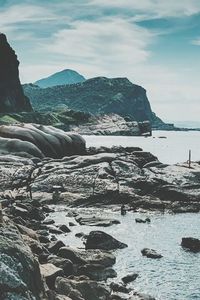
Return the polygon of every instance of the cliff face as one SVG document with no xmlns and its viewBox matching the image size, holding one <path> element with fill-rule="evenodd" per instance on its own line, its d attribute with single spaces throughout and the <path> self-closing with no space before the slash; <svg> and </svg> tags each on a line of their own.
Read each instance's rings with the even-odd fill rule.
<svg viewBox="0 0 200 300">
<path fill-rule="evenodd" d="M 10 46 L 5 35 L 0 32 L 0 113 L 10 112 L 31 111 L 32 109 L 31 105 L 28 98 L 24 95 L 22 87 L 19 78 L 19 72 L 18 70 L 19 62 L 16 55 L 14 51 Z"/>
<path fill-rule="evenodd" d="M 98 77 L 84 81 L 86 82 L 75 84 L 58 86 L 50 88 L 42 89 L 34 85 L 24 85 L 24 93 L 29 97 L 35 109 L 45 111 L 53 109 L 59 105 L 64 104 L 71 109 L 77 110 L 97 115 L 114 113 L 125 117 L 129 116 L 133 121 L 150 121 L 152 125 L 157 122 L 160 123 L 164 123 L 152 112 L 150 104 L 146 95 L 146 89 L 132 83 L 127 78 L 117 78 L 111 79 L 103 77 Z"/>
</svg>

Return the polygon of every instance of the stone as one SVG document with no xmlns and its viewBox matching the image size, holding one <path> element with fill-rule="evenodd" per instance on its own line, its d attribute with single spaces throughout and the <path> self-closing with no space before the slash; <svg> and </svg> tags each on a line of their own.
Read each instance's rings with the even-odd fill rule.
<svg viewBox="0 0 200 300">
<path fill-rule="evenodd" d="M 83 265 L 88 264 L 99 264 L 104 266 L 105 267 L 110 267 L 115 263 L 116 259 L 114 255 L 108 251 L 105 251 L 97 249 L 85 250 L 81 250 L 70 247 L 61 247 L 58 252 L 58 256 L 71 260 L 73 264 Z"/>
<path fill-rule="evenodd" d="M 136 273 L 132 273 L 134 274 L 129 274 L 123 277 L 122 280 L 124 284 L 127 284 L 136 280 L 139 275 Z"/>
<path fill-rule="evenodd" d="M 52 242 L 48 245 L 48 249 L 51 253 L 56 254 L 57 254 L 60 248 L 65 247 L 65 245 L 62 241 L 58 240 L 59 241 Z"/>
<path fill-rule="evenodd" d="M 186 238 L 182 238 L 181 246 L 186 249 L 190 251 L 195 253 L 200 252 L 200 240 L 196 238 L 190 237 L 184 237 Z"/>
<path fill-rule="evenodd" d="M 76 220 L 80 225 L 95 226 L 107 227 L 112 225 L 115 224 L 120 224 L 120 221 L 118 220 L 102 218 L 94 216 L 89 216 L 85 215 L 87 216 L 78 216 L 77 215 Z"/>
<path fill-rule="evenodd" d="M 72 231 L 68 228 L 68 226 L 64 224 L 63 224 L 64 225 L 59 225 L 58 228 L 65 233 L 68 233 Z"/>
<path fill-rule="evenodd" d="M 105 281 L 109 278 L 112 278 L 117 277 L 117 274 L 115 270 L 109 267 L 105 267 L 99 264 L 86 264 L 84 265 L 82 267 L 82 265 L 78 267 L 77 271 L 77 275 L 84 275 L 88 276 L 91 280 L 101 281 Z"/>
<path fill-rule="evenodd" d="M 107 250 L 122 249 L 129 246 L 117 240 L 108 234 L 104 232 L 100 231 L 91 231 L 87 237 L 86 240 L 85 248 L 88 249 L 100 249 Z"/>
<path fill-rule="evenodd" d="M 63 275 L 63 271 L 62 269 L 57 267 L 50 263 L 46 263 L 48 264 L 44 264 L 40 265 L 40 268 L 41 274 L 45 279 L 47 284 L 50 289 L 54 289 L 55 285 L 55 281 L 58 276 L 62 276 Z"/>
<path fill-rule="evenodd" d="M 118 292 L 128 294 L 130 291 L 130 289 L 129 289 L 125 286 L 121 284 L 113 282 L 110 284 L 110 287 L 113 292 Z"/>
<path fill-rule="evenodd" d="M 43 222 L 44 225 L 50 225 L 55 224 L 55 221 L 52 219 L 45 219 Z"/>
<path fill-rule="evenodd" d="M 104 284 L 96 282 L 91 280 L 86 277 L 80 277 L 66 278 L 58 277 L 55 284 L 57 293 L 61 293 L 73 299 L 90 300 L 99 300 L 99 299 L 103 300 L 107 300 L 109 296 L 110 292 L 110 291 Z M 76 292 L 76 298 L 70 295 L 74 295 L 75 290 Z"/>
<path fill-rule="evenodd" d="M 64 273 L 65 276 L 73 275 L 74 273 L 74 267 L 72 262 L 68 259 L 63 258 L 55 256 L 48 258 L 48 262 L 51 263 L 57 267 L 62 269 Z"/>
<path fill-rule="evenodd" d="M 14 225 L 8 223 L 0 227 L 0 277 L 1 295 L 1 299 L 40 299 L 45 298 L 45 294 L 42 279 L 40 274 L 39 265 L 37 261 L 34 257 L 29 248 L 22 238 L 22 237 L 18 230 Z"/>
<path fill-rule="evenodd" d="M 142 255 L 147 257 L 149 258 L 158 259 L 163 257 L 163 256 L 155 251 L 155 250 L 147 248 L 143 248 L 145 249 L 141 250 Z"/>
</svg>

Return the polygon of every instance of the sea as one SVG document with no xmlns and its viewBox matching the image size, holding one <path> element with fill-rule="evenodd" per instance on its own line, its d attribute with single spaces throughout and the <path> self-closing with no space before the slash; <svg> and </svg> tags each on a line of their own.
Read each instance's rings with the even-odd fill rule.
<svg viewBox="0 0 200 300">
<path fill-rule="evenodd" d="M 118 276 L 116 280 L 120 282 L 121 278 L 128 274 L 135 273 L 139 274 L 138 278 L 132 283 L 129 286 L 138 291 L 153 296 L 158 300 L 200 300 L 200 253 L 192 253 L 181 248 L 181 238 L 192 236 L 200 239 L 200 213 L 173 214 L 129 212 L 125 216 L 121 216 L 119 210 L 85 208 L 77 208 L 80 214 L 96 215 L 118 219 L 122 223 L 104 228 L 98 227 L 80 226 L 74 226 L 71 233 L 58 236 L 68 245 L 83 248 L 83 241 L 75 237 L 75 233 L 82 231 L 86 234 L 93 230 L 103 230 L 129 246 L 125 249 L 114 251 L 117 259 L 114 269 L 117 271 Z M 192 131 L 182 132 L 172 131 L 168 132 L 164 131 L 154 131 L 152 137 L 148 137 L 102 136 L 85 136 L 87 146 L 104 146 L 108 147 L 117 146 L 128 146 L 141 147 L 144 151 L 148 151 L 154 154 L 162 163 L 173 164 L 187 162 L 190 149 L 193 161 L 200 161 L 200 132 Z M 71 221 L 76 222 L 66 215 L 66 207 L 60 207 L 58 212 L 53 213 L 51 216 L 58 224 L 62 219 L 62 223 Z M 164 256 L 160 259 L 152 259 L 141 256 L 141 250 L 145 247 L 154 249 Z M 140 224 L 135 222 L 135 218 L 145 218 L 150 216 L 151 224 Z"/>
</svg>

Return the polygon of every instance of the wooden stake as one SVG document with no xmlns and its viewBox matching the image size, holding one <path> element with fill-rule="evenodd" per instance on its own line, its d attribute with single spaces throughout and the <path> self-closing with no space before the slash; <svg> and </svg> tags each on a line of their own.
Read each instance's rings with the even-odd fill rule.
<svg viewBox="0 0 200 300">
<path fill-rule="evenodd" d="M 189 158 L 188 162 L 189 164 L 189 168 L 191 168 L 191 150 L 189 150 Z"/>
</svg>

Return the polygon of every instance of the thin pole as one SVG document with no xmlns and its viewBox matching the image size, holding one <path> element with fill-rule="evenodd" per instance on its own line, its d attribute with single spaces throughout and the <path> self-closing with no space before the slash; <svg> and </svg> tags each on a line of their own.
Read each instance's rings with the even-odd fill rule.
<svg viewBox="0 0 200 300">
<path fill-rule="evenodd" d="M 191 168 L 191 150 L 189 150 L 189 158 L 188 162 L 189 164 L 189 168 Z"/>
</svg>

